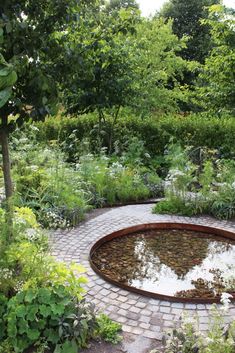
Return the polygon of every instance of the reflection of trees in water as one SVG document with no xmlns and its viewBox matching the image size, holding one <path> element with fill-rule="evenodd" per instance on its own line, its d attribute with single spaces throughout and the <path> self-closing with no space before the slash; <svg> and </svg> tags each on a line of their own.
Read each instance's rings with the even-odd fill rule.
<svg viewBox="0 0 235 353">
<path fill-rule="evenodd" d="M 227 252 L 233 249 L 233 245 L 234 247 L 235 243 L 234 241 L 232 246 L 232 241 L 228 241 L 227 239 L 221 238 L 216 239 L 217 241 L 210 242 L 209 247 L 209 253 L 212 255 L 220 254 L 224 252 Z"/>
<path fill-rule="evenodd" d="M 175 274 L 179 279 L 183 279 L 189 271 L 197 265 L 201 265 L 203 261 L 209 254 L 218 254 L 229 250 L 233 247 L 228 241 L 222 238 L 215 239 L 212 235 L 206 235 L 202 233 L 181 230 L 177 231 L 171 230 L 151 230 L 153 231 L 142 232 L 118 238 L 104 244 L 96 252 L 93 257 L 93 261 L 99 269 L 108 276 L 123 283 L 130 284 L 135 280 L 149 279 L 153 282 L 158 281 L 159 275 L 165 276 L 167 281 Z"/>
<path fill-rule="evenodd" d="M 196 265 L 200 265 L 207 256 L 209 241 L 209 239 L 196 236 L 194 232 L 184 231 L 174 231 L 154 231 L 148 232 L 147 236 L 143 237 L 144 247 L 140 254 L 139 244 L 136 248 L 135 255 L 137 259 L 142 258 L 142 254 L 144 254 L 145 261 L 150 261 L 156 264 L 164 264 L 164 271 L 167 265 L 177 276 L 178 278 L 183 279 L 188 272 Z M 152 270 L 159 272 L 161 271 L 161 267 L 157 266 Z"/>
</svg>

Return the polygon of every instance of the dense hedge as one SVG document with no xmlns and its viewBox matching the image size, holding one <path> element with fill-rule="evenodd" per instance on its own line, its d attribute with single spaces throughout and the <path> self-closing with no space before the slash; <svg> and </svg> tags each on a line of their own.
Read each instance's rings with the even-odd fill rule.
<svg viewBox="0 0 235 353">
<path fill-rule="evenodd" d="M 108 147 L 111 130 L 113 133 L 113 137 L 112 142 L 119 141 L 121 147 L 130 136 L 137 136 L 145 142 L 145 146 L 151 155 L 159 155 L 163 154 L 165 148 L 171 137 L 175 137 L 183 145 L 188 145 L 196 147 L 207 147 L 211 149 L 219 149 L 222 155 L 232 157 L 235 153 L 235 119 L 232 117 L 216 117 L 203 115 L 173 116 L 154 117 L 142 119 L 133 116 L 121 117 L 116 124 L 114 129 L 112 129 L 112 119 L 107 119 L 106 123 L 103 123 L 100 130 L 97 117 L 93 114 L 76 117 L 64 118 L 59 117 L 55 118 L 49 118 L 43 123 L 39 123 L 38 139 L 42 141 L 49 140 L 56 140 L 65 141 L 73 133 L 80 141 L 85 137 L 91 138 L 92 147 L 95 149 L 101 131 L 102 141 L 102 145 Z"/>
</svg>

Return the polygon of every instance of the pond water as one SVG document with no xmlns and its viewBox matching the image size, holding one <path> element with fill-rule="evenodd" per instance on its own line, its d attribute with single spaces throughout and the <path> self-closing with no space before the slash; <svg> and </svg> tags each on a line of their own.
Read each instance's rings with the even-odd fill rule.
<svg viewBox="0 0 235 353">
<path fill-rule="evenodd" d="M 164 295 L 191 298 L 200 298 L 213 299 L 225 290 L 225 286 L 235 286 L 235 280 L 230 278 L 235 272 L 235 242 L 224 238 L 194 231 L 155 229 L 157 230 L 142 231 L 116 238 L 101 245 L 92 255 L 92 260 L 95 266 L 108 277 L 123 284 L 143 290 Z"/>
</svg>

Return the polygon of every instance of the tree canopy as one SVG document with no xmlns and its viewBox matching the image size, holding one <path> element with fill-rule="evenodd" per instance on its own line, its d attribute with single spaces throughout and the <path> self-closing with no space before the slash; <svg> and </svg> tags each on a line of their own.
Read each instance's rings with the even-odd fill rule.
<svg viewBox="0 0 235 353">
<path fill-rule="evenodd" d="M 200 103 L 203 103 L 203 108 L 209 110 L 216 112 L 225 112 L 234 114 L 235 108 L 235 93 L 234 89 L 235 69 L 235 19 L 233 15 L 226 12 L 224 7 L 220 5 L 215 5 L 210 8 L 210 14 L 208 19 L 203 22 L 205 25 L 210 26 L 211 34 L 213 40 L 214 46 L 206 60 L 200 74 L 198 83 L 199 87 L 195 92 L 199 95 Z"/>
<path fill-rule="evenodd" d="M 188 36 L 189 38 L 187 43 L 187 47 L 183 49 L 181 53 L 182 57 L 188 60 L 195 60 L 203 63 L 210 50 L 212 46 L 209 26 L 202 25 L 201 20 L 208 18 L 208 7 L 214 4 L 219 4 L 220 0 L 170 0 L 165 3 L 160 13 L 160 15 L 167 19 L 173 19 L 173 31 L 180 39 L 184 36 Z"/>
</svg>

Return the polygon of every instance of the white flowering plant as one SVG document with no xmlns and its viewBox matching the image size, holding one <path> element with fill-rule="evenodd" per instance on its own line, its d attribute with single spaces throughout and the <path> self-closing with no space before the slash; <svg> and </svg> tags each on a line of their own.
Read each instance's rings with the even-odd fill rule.
<svg viewBox="0 0 235 353">
<path fill-rule="evenodd" d="M 235 320 L 231 320 L 229 324 L 225 324 L 224 316 L 228 313 L 229 308 L 232 297 L 229 293 L 222 293 L 221 298 L 221 302 L 222 306 L 218 306 L 214 305 L 208 315 L 208 328 L 205 332 L 200 331 L 200 320 L 198 316 L 193 317 L 183 313 L 178 327 L 169 332 L 163 339 L 163 349 L 161 353 L 234 353 L 235 345 Z M 157 349 L 149 353 L 160 353 Z"/>
</svg>

